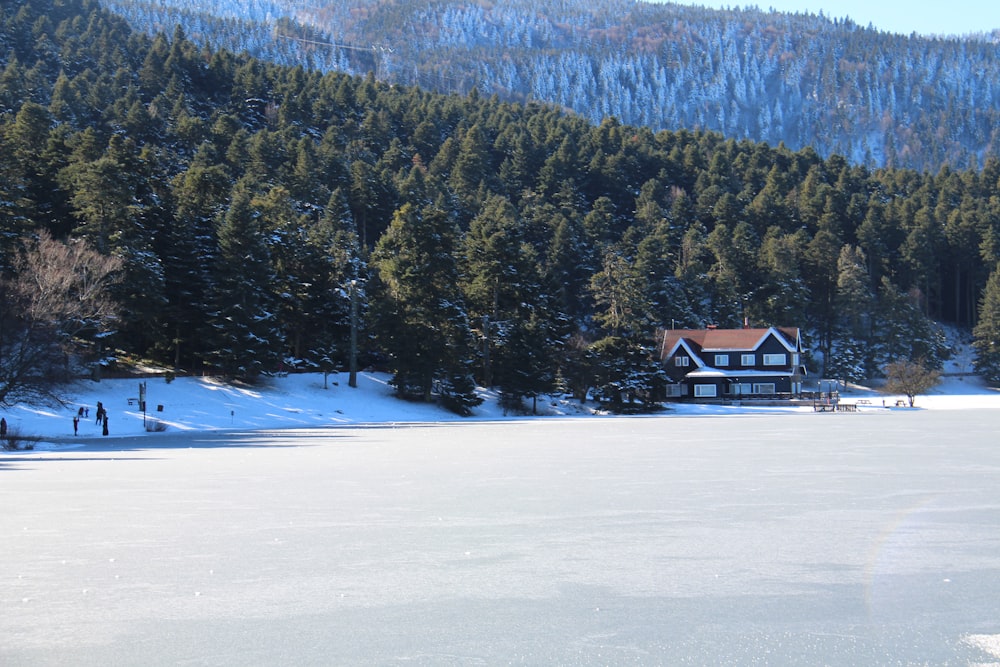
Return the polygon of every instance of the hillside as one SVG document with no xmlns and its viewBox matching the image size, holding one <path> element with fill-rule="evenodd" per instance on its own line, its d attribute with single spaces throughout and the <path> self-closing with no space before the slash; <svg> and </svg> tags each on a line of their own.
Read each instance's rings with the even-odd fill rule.
<svg viewBox="0 0 1000 667">
<path fill-rule="evenodd" d="M 467 93 L 475 86 L 483 95 L 516 101 L 543 101 L 577 112 L 595 124 L 607 117 L 656 130 L 702 129 L 797 150 L 809 146 L 826 158 L 836 153 L 867 167 L 890 166 L 933 171 L 979 165 L 1000 151 L 1000 90 L 993 84 L 1000 76 L 996 35 L 986 34 L 960 39 L 929 39 L 885 33 L 847 21 L 806 14 L 783 14 L 750 9 L 717 10 L 628 0 L 517 0 L 500 3 L 370 0 L 320 4 L 300 0 L 236 3 L 220 0 L 109 0 L 106 4 L 143 31 L 172 33 L 177 24 L 196 42 L 247 52 L 278 63 L 363 75 L 371 70 L 378 79 L 445 92 Z"/>
</svg>

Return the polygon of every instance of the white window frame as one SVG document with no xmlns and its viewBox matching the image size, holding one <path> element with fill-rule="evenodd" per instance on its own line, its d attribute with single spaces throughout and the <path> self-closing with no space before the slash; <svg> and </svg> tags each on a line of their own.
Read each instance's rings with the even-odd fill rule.
<svg viewBox="0 0 1000 667">
<path fill-rule="evenodd" d="M 745 353 L 741 355 L 741 365 L 747 367 L 753 367 L 756 363 L 756 355 L 752 353 Z"/>
<path fill-rule="evenodd" d="M 682 396 L 682 385 L 678 384 L 668 384 L 665 388 L 665 396 L 669 398 L 674 398 Z"/>
<path fill-rule="evenodd" d="M 690 357 L 684 355 L 680 355 L 675 357 L 674 361 L 676 367 L 688 367 L 690 364 Z"/>
<path fill-rule="evenodd" d="M 694 384 L 694 396 L 700 398 L 712 398 L 717 397 L 717 386 L 714 384 Z"/>
<path fill-rule="evenodd" d="M 724 367 L 729 365 L 729 354 L 715 354 L 715 367 Z"/>
<path fill-rule="evenodd" d="M 768 366 L 784 366 L 787 362 L 787 355 L 783 353 L 779 354 L 763 354 L 763 365 Z"/>
<path fill-rule="evenodd" d="M 771 395 L 776 394 L 776 384 L 772 382 L 770 383 L 754 383 L 752 390 L 754 395 Z"/>
</svg>

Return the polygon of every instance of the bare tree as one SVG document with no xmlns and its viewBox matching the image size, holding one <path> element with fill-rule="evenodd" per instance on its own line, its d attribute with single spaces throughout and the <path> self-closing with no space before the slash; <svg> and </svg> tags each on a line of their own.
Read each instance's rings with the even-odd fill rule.
<svg viewBox="0 0 1000 667">
<path fill-rule="evenodd" d="M 908 360 L 900 360 L 887 365 L 885 370 L 886 374 L 886 382 L 883 388 L 884 393 L 903 394 L 907 396 L 909 406 L 913 407 L 917 395 L 925 393 L 939 383 L 940 373 L 935 370 L 927 368 L 923 360 L 914 361 Z"/>
<path fill-rule="evenodd" d="M 45 231 L 24 240 L 24 249 L 15 259 L 12 277 L 0 281 L 0 405 L 34 399 L 58 400 L 56 388 L 61 380 L 65 380 L 76 355 L 83 346 L 85 337 L 104 333 L 117 316 L 117 308 L 106 289 L 117 280 L 121 265 L 120 259 L 99 254 L 77 239 L 66 243 L 54 239 Z"/>
</svg>

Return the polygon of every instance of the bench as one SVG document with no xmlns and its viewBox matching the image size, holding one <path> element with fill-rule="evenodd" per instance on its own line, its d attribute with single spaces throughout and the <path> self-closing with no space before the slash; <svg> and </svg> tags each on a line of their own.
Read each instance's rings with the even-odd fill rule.
<svg viewBox="0 0 1000 667">
<path fill-rule="evenodd" d="M 129 397 L 131 398 L 127 398 L 128 406 L 132 406 L 138 403 L 139 399 L 134 397 Z"/>
<path fill-rule="evenodd" d="M 815 412 L 857 412 L 857 405 L 852 403 L 815 403 L 813 406 Z"/>
</svg>

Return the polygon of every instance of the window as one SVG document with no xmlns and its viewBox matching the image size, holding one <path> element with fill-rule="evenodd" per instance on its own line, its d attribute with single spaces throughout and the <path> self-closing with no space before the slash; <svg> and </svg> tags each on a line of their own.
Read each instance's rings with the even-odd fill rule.
<svg viewBox="0 0 1000 667">
<path fill-rule="evenodd" d="M 772 395 L 776 393 L 776 387 L 774 383 L 754 383 L 753 386 L 753 394 L 758 395 Z"/>
<path fill-rule="evenodd" d="M 680 367 L 685 367 L 689 366 L 690 358 L 686 356 L 676 356 L 674 362 L 675 360 L 675 366 Z"/>
<path fill-rule="evenodd" d="M 755 355 L 751 353 L 752 354 L 741 354 L 741 363 L 743 366 L 750 367 L 754 366 L 756 362 Z"/>
<path fill-rule="evenodd" d="M 674 398 L 682 396 L 681 389 L 682 388 L 680 384 L 668 384 L 665 388 L 665 396 L 669 398 Z"/>
<path fill-rule="evenodd" d="M 715 384 L 696 384 L 694 387 L 695 393 L 695 397 L 717 397 L 717 389 Z"/>
<path fill-rule="evenodd" d="M 729 366 L 729 354 L 715 354 L 715 366 L 720 367 Z"/>
<path fill-rule="evenodd" d="M 763 361 L 764 365 L 769 366 L 781 366 L 785 365 L 786 361 L 786 354 L 764 354 Z"/>
</svg>

